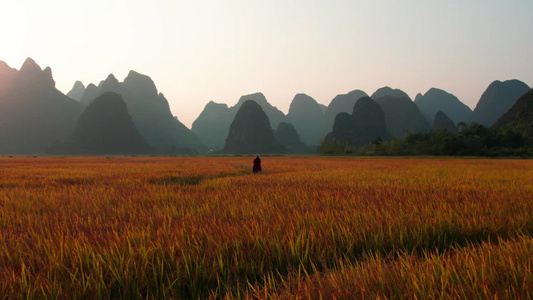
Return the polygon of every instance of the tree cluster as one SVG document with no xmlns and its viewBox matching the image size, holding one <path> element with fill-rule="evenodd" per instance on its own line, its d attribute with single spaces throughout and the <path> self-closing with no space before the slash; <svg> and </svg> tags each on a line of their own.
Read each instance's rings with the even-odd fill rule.
<svg viewBox="0 0 533 300">
<path fill-rule="evenodd" d="M 459 133 L 455 134 L 445 130 L 432 130 L 427 133 L 412 133 L 407 135 L 403 140 L 395 139 L 388 141 L 384 141 L 378 139 L 359 147 L 341 143 L 323 142 L 321 148 L 322 154 L 359 155 L 381 155 L 390 156 L 428 155 L 465 156 L 533 156 L 533 145 L 528 145 L 527 141 L 521 134 L 514 131 L 506 131 L 504 132 L 475 123 L 471 124 L 459 123 Z"/>
</svg>

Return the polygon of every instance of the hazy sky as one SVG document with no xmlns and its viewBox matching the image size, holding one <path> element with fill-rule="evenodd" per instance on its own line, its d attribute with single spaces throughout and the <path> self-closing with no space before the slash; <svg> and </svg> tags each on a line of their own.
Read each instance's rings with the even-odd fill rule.
<svg viewBox="0 0 533 300">
<path fill-rule="evenodd" d="M 0 58 L 18 70 L 26 57 L 32 57 L 42 67 L 51 66 L 57 88 L 67 94 L 76 80 L 81 80 L 84 84 L 97 83 L 112 72 L 121 82 L 130 69 L 149 75 L 169 101 L 173 114 L 189 127 L 209 100 L 234 105 L 241 95 L 262 91 L 271 103 L 286 113 L 295 94 L 304 92 L 327 106 L 335 95 L 361 88 L 369 94 L 386 85 L 404 90 L 414 99 L 416 94 L 437 87 L 448 91 L 473 108 L 488 85 L 494 80 L 520 79 L 529 85 L 533 85 L 533 0 L 515 0 L 374 1 L 342 0 L 228 0 L 224 1 L 138 0 L 0 0 Z"/>
</svg>

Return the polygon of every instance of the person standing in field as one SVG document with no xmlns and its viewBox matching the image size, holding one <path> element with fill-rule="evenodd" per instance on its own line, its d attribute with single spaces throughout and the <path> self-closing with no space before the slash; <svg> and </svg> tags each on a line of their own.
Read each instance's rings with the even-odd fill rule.
<svg viewBox="0 0 533 300">
<path fill-rule="evenodd" d="M 258 155 L 253 161 L 253 173 L 257 173 L 262 171 L 261 165 L 261 161 Z"/>
</svg>

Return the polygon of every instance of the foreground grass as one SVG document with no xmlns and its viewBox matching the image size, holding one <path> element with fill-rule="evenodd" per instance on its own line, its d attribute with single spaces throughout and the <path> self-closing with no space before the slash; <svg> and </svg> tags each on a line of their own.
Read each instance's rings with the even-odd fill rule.
<svg viewBox="0 0 533 300">
<path fill-rule="evenodd" d="M 0 158 L 0 294 L 7 298 L 25 297 L 36 298 L 173 298 L 238 297 L 394 297 L 528 297 L 531 286 L 531 259 L 533 224 L 533 162 L 528 160 L 483 160 L 308 158 L 263 158 L 264 175 L 251 175 L 251 158 L 234 157 L 208 158 Z"/>
<path fill-rule="evenodd" d="M 292 272 L 287 276 L 278 278 L 272 273 L 267 278 L 266 284 L 260 287 L 256 285 L 245 297 L 253 298 L 294 299 L 303 298 L 318 299 L 322 297 L 344 299 L 410 298 L 425 299 L 474 299 L 478 298 L 487 299 L 498 298 L 517 299 L 529 299 L 533 297 L 533 239 L 529 237 L 520 237 L 516 239 L 498 241 L 494 243 L 484 242 L 478 246 L 472 245 L 462 248 L 453 248 L 446 252 L 425 253 L 421 255 L 410 253 L 401 253 L 395 258 L 378 254 L 369 254 L 360 260 L 341 262 L 335 270 L 310 275 L 302 269 Z"/>
</svg>

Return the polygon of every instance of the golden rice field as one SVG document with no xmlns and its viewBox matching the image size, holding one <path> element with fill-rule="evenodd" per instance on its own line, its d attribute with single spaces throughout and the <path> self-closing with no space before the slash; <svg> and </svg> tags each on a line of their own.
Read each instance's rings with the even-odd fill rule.
<svg viewBox="0 0 533 300">
<path fill-rule="evenodd" d="M 445 159 L 404 159 L 309 157 L 263 157 L 263 174 L 251 175 L 252 157 L 138 157 L 56 158 L 4 157 L 0 159 L 0 298 L 168 299 L 207 298 L 341 299 L 410 298 L 533 298 L 533 160 Z"/>
</svg>

